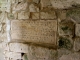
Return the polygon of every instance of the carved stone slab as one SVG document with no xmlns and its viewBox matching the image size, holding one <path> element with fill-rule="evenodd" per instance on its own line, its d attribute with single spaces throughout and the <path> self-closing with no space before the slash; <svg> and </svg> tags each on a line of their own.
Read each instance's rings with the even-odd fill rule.
<svg viewBox="0 0 80 60">
<path fill-rule="evenodd" d="M 31 43 L 44 44 L 42 43 L 51 44 L 56 44 L 56 38 L 57 24 L 57 20 L 34 20 L 36 21 L 30 20 L 12 20 L 11 23 L 11 41 L 13 42 L 17 42 L 15 41 L 20 42 L 26 42 Z"/>
</svg>

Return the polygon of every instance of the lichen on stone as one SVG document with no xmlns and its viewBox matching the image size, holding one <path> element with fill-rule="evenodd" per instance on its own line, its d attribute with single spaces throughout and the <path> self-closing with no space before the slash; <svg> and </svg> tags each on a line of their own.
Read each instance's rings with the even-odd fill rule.
<svg viewBox="0 0 80 60">
<path fill-rule="evenodd" d="M 63 48 L 70 49 L 72 48 L 72 44 L 70 40 L 68 38 L 60 37 L 58 42 L 59 44 L 59 48 Z"/>
</svg>

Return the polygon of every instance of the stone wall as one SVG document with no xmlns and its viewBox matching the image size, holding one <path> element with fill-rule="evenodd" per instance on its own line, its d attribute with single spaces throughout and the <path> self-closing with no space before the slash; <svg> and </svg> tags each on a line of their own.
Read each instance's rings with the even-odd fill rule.
<svg viewBox="0 0 80 60">
<path fill-rule="evenodd" d="M 0 40 L 0 60 L 80 60 L 80 0 L 0 0 Z"/>
</svg>

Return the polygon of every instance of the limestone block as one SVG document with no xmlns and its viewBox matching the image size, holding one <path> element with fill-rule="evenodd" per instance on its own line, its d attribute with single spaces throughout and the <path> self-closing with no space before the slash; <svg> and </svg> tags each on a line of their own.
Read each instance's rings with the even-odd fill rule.
<svg viewBox="0 0 80 60">
<path fill-rule="evenodd" d="M 80 51 L 80 38 L 75 38 L 74 45 L 74 51 Z"/>
<path fill-rule="evenodd" d="M 22 11 L 18 13 L 18 19 L 29 19 L 30 15 L 30 12 L 28 12 Z"/>
<path fill-rule="evenodd" d="M 66 15 L 67 11 L 65 10 L 61 10 L 57 11 L 58 15 L 59 22 L 60 22 L 65 19 L 67 18 Z"/>
<path fill-rule="evenodd" d="M 78 8 L 74 9 L 68 10 L 66 16 L 67 14 L 67 18 L 69 18 L 75 23 L 80 23 L 80 8 Z"/>
<path fill-rule="evenodd" d="M 0 7 L 2 8 L 0 10 L 3 11 L 10 12 L 11 4 L 7 2 L 8 3 L 1 3 Z"/>
<path fill-rule="evenodd" d="M 12 5 L 14 3 L 18 3 L 18 0 L 11 0 Z"/>
<path fill-rule="evenodd" d="M 71 37 L 63 36 L 62 38 L 60 35 L 58 42 L 58 48 L 59 48 L 72 49 L 73 47 L 73 41 Z"/>
<path fill-rule="evenodd" d="M 0 0 L 0 3 L 7 3 L 7 0 Z"/>
<path fill-rule="evenodd" d="M 80 60 L 80 53 L 71 53 L 73 54 L 64 55 L 58 60 Z"/>
<path fill-rule="evenodd" d="M 31 13 L 31 18 L 34 19 L 39 19 L 39 13 L 34 12 L 36 13 Z"/>
<path fill-rule="evenodd" d="M 51 49 L 41 47 L 37 46 L 29 46 L 29 51 L 27 55 L 28 59 L 29 60 L 56 60 L 56 51 Z"/>
<path fill-rule="evenodd" d="M 76 6 L 77 7 L 78 5 L 78 8 L 80 4 L 80 0 L 50 0 L 51 4 L 52 4 L 53 8 L 58 9 L 66 9 L 71 7 L 75 7 Z M 45 2 L 46 2 L 46 1 L 45 0 Z"/>
<path fill-rule="evenodd" d="M 64 55 L 67 55 L 73 53 L 71 51 L 64 48 L 60 48 L 59 50 L 58 48 L 58 59 Z"/>
<path fill-rule="evenodd" d="M 50 9 L 50 10 L 48 10 L 47 9 L 40 12 L 40 17 L 41 19 L 55 19 L 56 17 L 55 11 Z M 47 10 L 47 11 L 46 10 Z"/>
<path fill-rule="evenodd" d="M 0 47 L 2 50 L 3 51 L 9 51 L 8 43 L 2 42 L 1 44 L 0 42 Z"/>
<path fill-rule="evenodd" d="M 52 6 L 50 0 L 46 0 L 45 2 L 45 0 L 41 0 L 41 8 L 47 7 L 51 7 Z"/>
<path fill-rule="evenodd" d="M 12 20 L 11 23 L 11 39 L 12 37 L 11 42 L 30 42 L 28 43 L 32 42 L 30 43 L 44 44 L 42 45 L 46 44 L 50 45 L 50 44 L 55 46 L 56 44 L 56 38 L 57 24 L 57 20 L 46 20 L 48 21 L 42 20 L 35 20 L 37 21 L 29 20 Z"/>
<path fill-rule="evenodd" d="M 5 57 L 11 59 L 17 60 L 18 59 L 22 59 L 21 53 L 11 52 L 5 52 Z"/>
<path fill-rule="evenodd" d="M 80 30 L 80 24 L 76 24 L 75 28 L 75 32 L 76 36 L 80 36 L 80 32 L 79 34 Z"/>
<path fill-rule="evenodd" d="M 38 4 L 40 0 L 33 0 L 33 2 Z"/>
<path fill-rule="evenodd" d="M 28 45 L 27 44 L 19 43 L 10 43 L 9 46 L 10 51 L 13 52 L 17 52 L 24 53 L 28 53 Z"/>
<path fill-rule="evenodd" d="M 0 60 L 6 60 L 4 59 L 5 57 L 5 56 L 3 52 L 4 52 L 2 48 L 0 48 Z"/>
<path fill-rule="evenodd" d="M 22 2 L 18 3 L 12 4 L 12 13 L 14 13 L 22 11 L 28 10 L 28 3 L 27 2 L 23 3 L 25 2 Z"/>
<path fill-rule="evenodd" d="M 59 22 L 58 28 L 58 32 L 60 36 L 66 35 L 73 36 L 74 34 L 74 24 L 71 20 L 65 19 L 66 20 L 61 20 L 63 21 Z"/>
<path fill-rule="evenodd" d="M 39 7 L 38 6 L 34 4 L 30 4 L 29 7 L 29 11 L 32 12 L 39 12 Z"/>
<path fill-rule="evenodd" d="M 12 14 L 14 13 L 8 13 L 8 19 L 17 19 L 18 17 L 17 18 L 18 14 L 16 13 Z"/>
</svg>

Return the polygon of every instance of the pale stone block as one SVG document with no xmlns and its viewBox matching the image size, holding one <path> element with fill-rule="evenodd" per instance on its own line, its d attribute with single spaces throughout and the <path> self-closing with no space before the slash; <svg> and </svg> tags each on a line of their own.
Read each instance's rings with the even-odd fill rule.
<svg viewBox="0 0 80 60">
<path fill-rule="evenodd" d="M 50 45 L 56 45 L 56 39 L 57 25 L 57 20 L 46 20 L 48 21 L 42 20 L 35 20 L 37 21 L 29 20 L 12 20 L 11 23 L 11 39 L 12 37 L 11 42 L 29 42 L 34 43 L 41 44 L 45 45 L 43 44 L 50 44 L 48 45 L 52 44 Z"/>
<path fill-rule="evenodd" d="M 58 28 L 58 32 L 60 36 L 66 35 L 73 36 L 74 34 L 74 27 L 75 27 L 73 22 L 71 20 L 65 19 L 66 20 L 62 20 L 60 23 L 59 21 Z"/>
<path fill-rule="evenodd" d="M 31 18 L 34 19 L 39 19 L 39 13 L 31 13 Z"/>
<path fill-rule="evenodd" d="M 65 19 L 67 18 L 66 15 L 67 11 L 65 10 L 59 10 L 58 13 L 58 18 L 59 20 L 58 21 L 60 22 Z"/>
<path fill-rule="evenodd" d="M 17 60 L 18 59 L 22 59 L 21 53 L 11 52 L 5 52 L 5 57 L 11 59 Z"/>
<path fill-rule="evenodd" d="M 17 3 L 15 2 L 19 0 L 11 0 L 11 3 Z"/>
<path fill-rule="evenodd" d="M 0 0 L 0 3 L 7 3 L 7 0 Z"/>
<path fill-rule="evenodd" d="M 80 36 L 80 24 L 76 24 L 75 28 L 75 32 L 76 36 Z"/>
<path fill-rule="evenodd" d="M 40 0 L 33 0 L 33 2 L 38 4 Z"/>
<path fill-rule="evenodd" d="M 14 13 L 8 13 L 8 19 L 17 19 L 18 18 L 18 14 L 16 13 L 12 14 Z"/>
<path fill-rule="evenodd" d="M 29 46 L 29 51 L 27 55 L 28 59 L 29 60 L 56 60 L 56 58 L 57 54 L 56 56 L 57 52 L 55 50 L 46 48 L 41 47 L 37 46 Z"/>
<path fill-rule="evenodd" d="M 30 12 L 28 12 L 22 11 L 18 13 L 18 19 L 29 19 L 30 15 Z"/>
<path fill-rule="evenodd" d="M 11 4 L 9 3 L 5 3 L 1 4 L 1 9 L 0 10 L 2 11 L 10 12 Z M 4 9 L 5 10 L 3 10 L 3 9 Z"/>
<path fill-rule="evenodd" d="M 58 60 L 61 56 L 66 55 L 73 53 L 71 51 L 64 48 L 61 48 L 57 50 L 58 52 Z"/>
<path fill-rule="evenodd" d="M 58 9 L 67 9 L 68 8 L 78 6 L 80 4 L 80 0 L 50 0 L 51 4 L 52 4 L 53 8 Z M 46 1 L 45 0 L 45 2 L 46 2 Z M 74 5 L 75 6 L 73 6 L 73 5 Z"/>
<path fill-rule="evenodd" d="M 45 0 L 41 0 L 41 8 L 48 7 L 52 6 L 50 0 L 46 0 L 45 2 Z"/>
<path fill-rule="evenodd" d="M 80 53 L 71 53 L 73 54 L 64 55 L 58 60 L 80 60 Z"/>
<path fill-rule="evenodd" d="M 0 48 L 4 51 L 9 51 L 9 48 L 8 43 L 3 42 L 1 43 L 0 44 Z"/>
<path fill-rule="evenodd" d="M 27 44 L 19 43 L 10 43 L 9 46 L 10 51 L 13 52 L 17 52 L 24 53 L 28 53 L 28 45 Z"/>
<path fill-rule="evenodd" d="M 29 6 L 29 11 L 32 12 L 39 12 L 39 7 L 35 6 L 37 5 L 31 4 Z"/>
<path fill-rule="evenodd" d="M 12 13 L 20 12 L 21 11 L 25 11 L 26 10 L 27 12 L 28 8 L 28 3 L 26 1 L 25 3 L 23 2 L 19 3 L 12 4 Z"/>
<path fill-rule="evenodd" d="M 74 45 L 74 51 L 80 51 L 80 38 L 75 38 Z"/>
<path fill-rule="evenodd" d="M 69 18 L 75 23 L 80 23 L 80 8 L 75 8 L 77 9 L 72 9 L 67 11 L 67 15 L 66 13 L 67 18 Z"/>
<path fill-rule="evenodd" d="M 5 56 L 3 52 L 4 52 L 2 48 L 0 48 L 0 60 L 6 60 L 4 59 L 5 57 Z"/>
<path fill-rule="evenodd" d="M 46 10 L 48 9 L 45 10 L 40 12 L 40 18 L 43 19 L 55 19 L 56 17 L 55 11 L 50 9 L 51 10 Z"/>
</svg>

